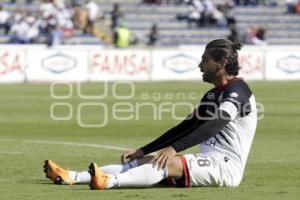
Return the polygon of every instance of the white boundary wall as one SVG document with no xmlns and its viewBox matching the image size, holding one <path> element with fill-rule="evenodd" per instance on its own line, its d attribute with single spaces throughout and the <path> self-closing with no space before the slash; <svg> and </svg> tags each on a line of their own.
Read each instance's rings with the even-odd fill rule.
<svg viewBox="0 0 300 200">
<path fill-rule="evenodd" d="M 87 53 L 89 58 L 89 62 L 87 63 L 88 73 L 88 81 L 97 81 L 126 80 L 150 80 L 151 63 L 150 56 L 150 51 L 142 50 L 135 51 L 129 50 L 94 50 Z"/>
<path fill-rule="evenodd" d="M 0 83 L 9 82 L 15 82 L 19 83 L 27 81 L 32 82 L 69 81 L 102 81 L 125 80 L 141 81 L 188 80 L 197 80 L 201 79 L 201 73 L 198 67 L 205 46 L 183 47 L 177 49 L 129 50 L 107 50 L 100 46 L 60 46 L 53 48 L 48 48 L 44 46 L 34 45 L 30 46 L 20 45 L 0 45 Z M 274 46 L 256 47 L 244 47 L 239 53 L 239 58 L 241 69 L 239 75 L 247 80 L 300 80 L 300 46 Z"/>
</svg>

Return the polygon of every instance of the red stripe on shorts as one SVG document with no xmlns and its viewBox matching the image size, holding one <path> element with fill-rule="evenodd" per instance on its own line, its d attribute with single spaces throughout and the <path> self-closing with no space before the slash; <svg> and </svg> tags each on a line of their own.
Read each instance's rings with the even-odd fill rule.
<svg viewBox="0 0 300 200">
<path fill-rule="evenodd" d="M 182 164 L 183 168 L 183 172 L 184 180 L 185 187 L 190 187 L 190 180 L 188 168 L 186 160 L 184 156 L 182 154 L 180 157 Z"/>
</svg>

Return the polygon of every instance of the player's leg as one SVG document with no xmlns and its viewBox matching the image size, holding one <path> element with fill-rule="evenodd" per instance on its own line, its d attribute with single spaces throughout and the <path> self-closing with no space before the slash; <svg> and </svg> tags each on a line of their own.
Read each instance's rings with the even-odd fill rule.
<svg viewBox="0 0 300 200">
<path fill-rule="evenodd" d="M 44 166 L 44 171 L 47 177 L 53 181 L 54 183 L 61 184 L 63 183 L 68 184 L 77 184 L 75 183 L 84 184 L 84 183 L 88 184 L 91 180 L 90 174 L 86 171 L 74 171 L 61 168 L 61 167 L 52 161 L 50 160 L 46 160 Z M 146 156 L 138 160 L 134 160 L 128 163 L 124 164 L 116 164 L 108 165 L 100 167 L 100 170 L 104 172 L 105 173 L 112 174 L 112 175 L 121 173 L 138 166 L 146 163 L 150 161 L 153 157 L 151 156 Z"/>
<path fill-rule="evenodd" d="M 146 156 L 137 160 L 133 160 L 127 163 L 123 164 L 115 164 L 103 166 L 100 167 L 100 170 L 105 173 L 107 173 L 113 175 L 125 172 L 128 170 L 144 164 L 150 162 L 150 160 L 154 157 L 152 156 Z M 78 171 L 69 171 L 69 173 L 74 183 L 81 183 L 81 184 L 85 183 L 89 183 L 91 180 L 90 174 L 86 171 L 76 172 Z"/>
<path fill-rule="evenodd" d="M 183 174 L 183 167 L 181 159 L 177 156 L 170 160 L 165 168 L 161 169 L 154 167 L 150 162 L 149 164 L 150 159 L 148 158 L 144 160 L 146 164 L 141 165 L 135 168 L 133 168 L 123 173 L 118 174 L 114 175 L 107 174 L 101 171 L 95 163 L 92 163 L 89 168 L 89 172 L 92 178 L 90 185 L 91 189 L 106 189 L 120 187 L 145 187 L 153 185 L 168 177 L 176 178 L 177 180 L 181 178 Z"/>
<path fill-rule="evenodd" d="M 65 183 L 66 184 L 74 184 L 78 183 L 80 184 L 89 183 L 91 180 L 90 174 L 86 171 L 73 171 L 66 169 L 64 169 L 59 166 L 52 161 L 48 159 L 45 163 L 44 168 L 44 172 L 46 173 L 46 177 L 50 178 L 54 183 L 59 184 Z M 116 164 L 103 166 L 100 168 L 103 172 L 111 174 L 116 174 L 124 172 L 128 170 L 129 169 L 136 167 L 138 164 L 137 160 L 134 160 L 130 162 L 125 164 Z"/>
</svg>

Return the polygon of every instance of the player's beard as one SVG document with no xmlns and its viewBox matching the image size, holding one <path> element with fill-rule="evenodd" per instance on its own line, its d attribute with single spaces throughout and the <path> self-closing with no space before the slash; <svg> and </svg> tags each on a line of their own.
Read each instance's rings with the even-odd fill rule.
<svg viewBox="0 0 300 200">
<path fill-rule="evenodd" d="M 215 69 L 213 70 L 208 70 L 203 73 L 203 80 L 204 82 L 213 83 L 216 77 L 216 73 L 219 71 L 216 71 Z"/>
</svg>

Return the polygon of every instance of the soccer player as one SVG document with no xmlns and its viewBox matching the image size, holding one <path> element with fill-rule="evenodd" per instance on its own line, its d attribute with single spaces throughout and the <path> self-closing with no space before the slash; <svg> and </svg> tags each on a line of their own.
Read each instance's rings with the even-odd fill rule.
<svg viewBox="0 0 300 200">
<path fill-rule="evenodd" d="M 233 44 L 230 40 L 218 39 L 207 43 L 199 68 L 203 74 L 203 81 L 213 84 L 213 88 L 204 95 L 200 103 L 190 115 L 178 125 L 174 127 L 152 142 L 136 150 L 129 150 L 121 156 L 122 164 L 99 167 L 94 163 L 90 164 L 89 171 L 82 172 L 70 171 L 63 169 L 50 160 L 45 161 L 44 169 L 46 176 L 56 183 L 65 183 L 69 184 L 80 183 L 89 183 L 91 189 L 100 190 L 123 187 L 135 187 L 150 186 L 159 183 L 165 183 L 181 187 L 202 186 L 238 186 L 242 179 L 247 159 L 255 132 L 257 123 L 257 115 L 255 99 L 247 84 L 240 78 L 236 77 L 239 71 L 238 54 L 242 44 Z M 200 148 L 200 153 L 178 155 L 178 153 L 198 144 Z M 147 155 L 155 151 L 159 151 L 155 156 Z"/>
</svg>

